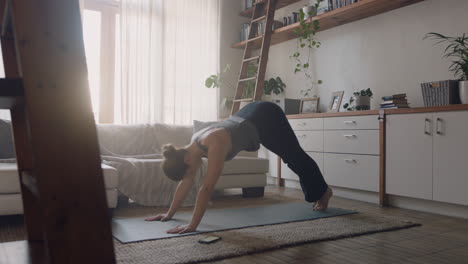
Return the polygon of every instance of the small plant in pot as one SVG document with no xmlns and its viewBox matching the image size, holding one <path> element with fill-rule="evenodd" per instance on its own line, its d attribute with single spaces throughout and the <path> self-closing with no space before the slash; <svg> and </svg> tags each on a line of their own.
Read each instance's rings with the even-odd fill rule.
<svg viewBox="0 0 468 264">
<path fill-rule="evenodd" d="M 349 102 L 344 104 L 342 107 L 348 111 L 363 110 L 370 110 L 370 99 L 372 98 L 373 94 L 370 88 L 366 89 L 364 89 L 360 91 L 356 92 L 354 92 L 352 97 L 350 97 Z"/>
<path fill-rule="evenodd" d="M 283 82 L 280 77 L 275 77 L 277 78 L 270 78 L 269 80 L 265 80 L 264 85 L 264 94 L 270 96 L 274 94 L 275 95 L 279 95 L 283 92 L 286 87 L 286 86 Z"/>
<path fill-rule="evenodd" d="M 443 35 L 439 33 L 432 32 L 427 34 L 424 39 L 429 38 L 439 40 L 435 45 L 439 44 L 446 43 L 447 45 L 444 51 L 444 58 L 450 59 L 452 63 L 449 68 L 449 71 L 453 72 L 455 77 L 459 79 L 459 91 L 461 102 L 464 104 L 468 104 L 468 36 L 465 34 L 459 37 L 451 37 Z"/>
<path fill-rule="evenodd" d="M 319 4 L 322 0 L 320 0 L 313 4 L 309 3 L 300 9 L 299 12 L 304 14 L 304 19 L 308 19 L 313 17 L 313 16 L 317 15 L 317 12 Z"/>
</svg>

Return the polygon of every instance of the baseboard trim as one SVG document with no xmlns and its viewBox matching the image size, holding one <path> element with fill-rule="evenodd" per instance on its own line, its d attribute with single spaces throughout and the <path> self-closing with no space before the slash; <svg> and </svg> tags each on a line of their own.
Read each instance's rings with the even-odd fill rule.
<svg viewBox="0 0 468 264">
<path fill-rule="evenodd" d="M 395 207 L 426 212 L 431 213 L 447 216 L 457 217 L 461 218 L 468 219 L 468 206 L 459 205 L 428 200 L 406 197 L 391 195 L 389 195 L 388 200 L 390 205 Z"/>
<path fill-rule="evenodd" d="M 459 205 L 434 201 L 393 195 L 388 195 L 388 201 L 390 206 L 436 214 L 461 218 L 468 219 L 468 206 Z M 364 191 L 340 187 L 332 186 L 335 196 L 355 200 L 377 204 L 379 204 L 379 196 L 377 192 Z M 299 182 L 295 180 L 284 179 L 286 188 L 301 189 Z M 269 184 L 276 184 L 276 177 L 268 177 L 267 180 Z"/>
</svg>

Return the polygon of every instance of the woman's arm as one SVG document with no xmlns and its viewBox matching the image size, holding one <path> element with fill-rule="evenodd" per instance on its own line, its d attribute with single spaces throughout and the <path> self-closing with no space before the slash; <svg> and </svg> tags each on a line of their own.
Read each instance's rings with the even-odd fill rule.
<svg viewBox="0 0 468 264">
<path fill-rule="evenodd" d="M 197 196 L 196 203 L 191 222 L 187 225 L 179 226 L 174 228 L 167 231 L 169 233 L 186 233 L 195 231 L 199 224 L 206 210 L 209 200 L 224 166 L 224 162 L 226 155 L 228 151 L 228 144 L 223 144 L 223 140 L 214 140 L 207 144 L 209 149 L 208 154 L 208 167 L 206 176 L 203 184 L 199 191 Z"/>
<path fill-rule="evenodd" d="M 196 168 L 192 168 L 188 169 L 186 174 L 177 186 L 171 205 L 169 209 L 166 214 L 159 214 L 155 216 L 145 219 L 147 221 L 156 221 L 158 220 L 163 221 L 167 221 L 171 219 L 181 205 L 185 199 L 193 184 L 194 178 L 197 170 L 198 170 L 200 163 Z"/>
</svg>

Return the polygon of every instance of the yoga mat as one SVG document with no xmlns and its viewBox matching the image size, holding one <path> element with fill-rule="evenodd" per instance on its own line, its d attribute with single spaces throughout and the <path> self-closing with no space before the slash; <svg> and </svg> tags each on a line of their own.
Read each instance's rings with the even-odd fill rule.
<svg viewBox="0 0 468 264">
<path fill-rule="evenodd" d="M 178 225 L 188 224 L 192 216 L 192 212 L 185 212 L 177 213 L 171 221 L 164 222 L 156 221 L 150 222 L 144 221 L 145 217 L 131 218 L 116 218 L 112 220 L 112 224 L 113 236 L 122 243 L 127 243 L 190 235 L 216 231 L 235 229 L 249 227 L 301 221 L 317 219 L 356 213 L 355 211 L 346 210 L 337 208 L 329 208 L 325 211 L 312 211 L 313 204 L 302 202 L 296 202 L 294 203 L 283 203 L 275 205 L 271 205 L 255 207 L 223 209 L 211 209 L 207 210 L 196 232 L 181 235 L 177 234 L 166 234 L 167 230 Z"/>
</svg>

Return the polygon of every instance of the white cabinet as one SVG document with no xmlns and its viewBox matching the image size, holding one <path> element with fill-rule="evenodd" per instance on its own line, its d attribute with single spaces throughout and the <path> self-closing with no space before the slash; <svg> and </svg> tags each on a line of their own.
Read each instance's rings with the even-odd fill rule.
<svg viewBox="0 0 468 264">
<path fill-rule="evenodd" d="M 432 114 L 406 114 L 402 115 L 391 115 L 387 116 L 386 129 L 386 189 L 387 193 L 397 195 L 426 199 L 432 199 Z"/>
<path fill-rule="evenodd" d="M 299 177 L 283 162 L 281 164 L 281 177 L 285 179 L 298 181 Z M 324 168 L 324 157 L 323 152 L 306 152 L 317 164 L 321 172 L 323 173 L 324 171 L 323 166 Z"/>
<path fill-rule="evenodd" d="M 433 198 L 437 201 L 468 205 L 468 112 L 445 112 L 441 113 L 434 113 L 433 154 L 433 184 Z"/>
<path fill-rule="evenodd" d="M 343 187 L 362 190 L 375 192 L 379 192 L 379 165 L 380 160 L 379 156 L 365 155 L 352 155 L 346 154 L 324 153 L 324 169 L 326 173 L 324 176 L 328 184 L 334 186 Z"/>
<path fill-rule="evenodd" d="M 336 130 L 357 129 L 373 129 L 378 130 L 379 126 L 378 115 L 369 115 L 367 116 L 354 116 L 338 117 L 324 118 L 324 130 Z"/>
<path fill-rule="evenodd" d="M 441 112 L 418 114 L 389 115 L 387 119 L 386 148 L 386 185 L 387 193 L 391 194 L 451 203 L 464 205 L 468 205 L 468 110 L 458 112 Z"/>
<path fill-rule="evenodd" d="M 367 154 L 372 155 L 379 155 L 379 130 L 332 130 L 324 133 L 324 152 L 341 153 Z"/>
<path fill-rule="evenodd" d="M 336 117 L 314 118 L 290 119 L 289 121 L 295 133 L 302 148 L 315 160 L 329 185 L 368 191 L 378 192 L 379 174 L 379 125 L 377 115 L 371 115 L 369 116 L 356 116 Z M 286 164 L 282 162 L 281 171 L 282 178 L 289 180 L 299 180 L 298 176 L 288 168 Z"/>
</svg>

